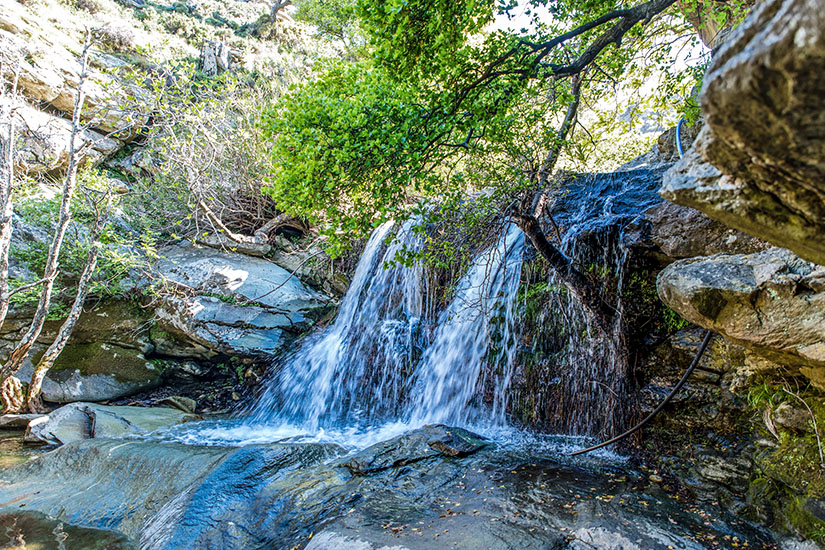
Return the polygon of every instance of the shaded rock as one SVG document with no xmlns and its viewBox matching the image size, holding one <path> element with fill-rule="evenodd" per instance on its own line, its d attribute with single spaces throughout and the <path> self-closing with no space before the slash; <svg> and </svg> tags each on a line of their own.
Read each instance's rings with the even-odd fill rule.
<svg viewBox="0 0 825 550">
<path fill-rule="evenodd" d="M 154 350 L 150 340 L 147 322 L 151 314 L 124 302 L 108 302 L 87 310 L 81 315 L 68 343 L 43 382 L 43 395 L 46 400 L 61 403 L 77 401 L 104 401 L 121 397 L 156 387 L 164 380 L 163 364 L 145 359 L 146 355 Z M 32 356 L 23 365 L 16 376 L 24 381 L 30 380 L 34 365 L 54 338 L 62 321 L 48 321 L 33 350 Z M 4 358 L 28 327 L 29 317 L 23 313 L 7 319 L 0 334 L 0 358 Z"/>
<path fill-rule="evenodd" d="M 17 512 L 22 506 L 80 526 L 104 526 L 132 537 L 141 548 L 166 549 L 200 548 L 225 550 L 253 548 L 349 548 L 431 550 L 435 548 L 482 548 L 491 550 L 585 548 L 612 533 L 614 540 L 627 540 L 641 548 L 703 548 L 695 539 L 699 531 L 711 540 L 733 535 L 746 547 L 761 548 L 772 543 L 770 535 L 741 522 L 728 521 L 718 508 L 701 512 L 657 488 L 646 488 L 646 480 L 626 471 L 627 481 L 611 479 L 582 467 L 539 458 L 534 446 L 503 451 L 490 446 L 462 460 L 439 456 L 368 476 L 352 476 L 329 459 L 346 451 L 334 445 L 304 444 L 253 445 L 241 448 L 190 446 L 158 441 L 93 439 L 65 445 L 36 459 L 1 470 L 0 512 Z"/>
<path fill-rule="evenodd" d="M 29 423 L 24 440 L 31 443 L 64 444 L 85 439 L 119 437 L 144 434 L 185 422 L 199 420 L 199 416 L 185 413 L 179 410 L 161 407 L 106 406 L 88 403 L 72 403 L 54 411 L 46 417 L 37 419 Z"/>
<path fill-rule="evenodd" d="M 429 425 L 393 439 L 372 446 L 357 453 L 343 464 L 353 475 L 366 475 L 401 466 L 441 455 L 452 457 L 460 457 L 470 455 L 487 445 L 487 440 L 464 429 L 437 425 Z"/>
<path fill-rule="evenodd" d="M 326 253 L 319 247 L 313 247 L 303 250 L 289 243 L 285 238 L 277 247 L 273 247 L 271 254 L 272 261 L 300 278 L 332 295 L 344 295 L 348 289 L 349 281 L 343 273 L 331 269 L 331 261 Z"/>
<path fill-rule="evenodd" d="M 713 330 L 773 361 L 796 367 L 818 387 L 825 388 L 825 269 L 802 260 L 787 251 L 773 248 L 757 254 L 745 255 L 719 255 L 698 259 L 677 261 L 666 268 L 658 275 L 657 286 L 660 298 L 689 321 Z"/>
<path fill-rule="evenodd" d="M 330 301 L 328 297 L 305 287 L 301 281 L 282 268 L 263 259 L 191 246 L 174 246 L 161 251 L 162 260 L 157 266 L 159 273 L 170 280 L 205 294 L 186 298 L 170 297 L 157 311 L 159 329 L 173 334 L 162 343 L 152 336 L 158 351 L 176 356 L 176 340 L 182 339 L 190 344 L 184 356 L 209 358 L 217 353 L 251 356 L 269 356 L 281 350 L 297 335 L 311 327 L 315 320 L 327 310 Z"/>
<path fill-rule="evenodd" d="M 46 417 L 48 415 L 34 414 L 4 414 L 0 416 L 0 429 L 20 429 L 25 430 L 28 426 L 30 422 L 40 418 Z"/>
<path fill-rule="evenodd" d="M 75 524 L 105 526 L 130 536 L 143 548 L 177 548 L 230 549 L 280 547 L 282 529 L 288 525 L 295 530 L 336 505 L 326 501 L 324 492 L 343 503 L 341 483 L 319 463 L 343 451 L 335 445 L 275 445 L 234 448 L 190 446 L 166 442 L 130 440 L 91 439 L 65 445 L 41 457 L 2 472 L 1 502 L 15 501 L 6 510 L 18 511 L 20 504 Z M 312 476 L 306 474 L 314 464 L 320 464 Z M 302 503 L 303 509 L 290 503 L 293 498 Z"/>
<path fill-rule="evenodd" d="M 674 162 L 679 160 L 680 157 L 676 141 L 677 135 L 677 127 L 673 126 L 661 134 L 657 140 L 657 147 L 660 159 L 664 161 Z M 681 130 L 681 139 L 683 151 L 687 151 L 690 147 L 698 134 L 703 124 L 701 121 L 697 121 L 692 127 L 687 124 L 683 124 Z"/>
<path fill-rule="evenodd" d="M 813 427 L 811 423 L 811 415 L 804 409 L 793 405 L 787 402 L 783 402 L 776 407 L 771 413 L 771 417 L 775 425 L 779 427 L 801 433 L 813 432 Z"/>
<path fill-rule="evenodd" d="M 645 218 L 650 224 L 650 239 L 667 256 L 676 259 L 704 256 L 720 253 L 754 253 L 768 248 L 767 243 L 729 227 L 720 222 L 712 220 L 697 210 L 668 202 L 663 202 L 645 211 Z"/>
<path fill-rule="evenodd" d="M 666 199 L 701 210 L 710 217 L 755 236 L 792 250 L 805 259 L 825 265 L 825 179 L 825 111 L 820 103 L 825 91 L 825 13 L 817 0 L 768 0 L 757 5 L 715 56 L 705 77 L 700 99 L 706 123 L 690 152 L 666 174 L 661 194 Z"/>
<path fill-rule="evenodd" d="M 196 409 L 197 404 L 195 400 L 190 398 L 179 396 L 172 396 L 163 399 L 159 403 L 159 405 L 177 409 L 187 413 L 194 413 Z"/>
</svg>

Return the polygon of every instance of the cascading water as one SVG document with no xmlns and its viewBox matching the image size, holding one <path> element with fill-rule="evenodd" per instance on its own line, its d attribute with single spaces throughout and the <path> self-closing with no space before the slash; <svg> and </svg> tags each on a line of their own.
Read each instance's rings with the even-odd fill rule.
<svg viewBox="0 0 825 550">
<path fill-rule="evenodd" d="M 383 246 L 394 224 L 387 222 L 374 231 L 365 248 L 348 291 L 332 326 L 308 340 L 277 374 L 252 410 L 251 421 L 259 423 L 291 423 L 311 433 L 325 427 L 365 423 L 389 416 L 399 416 L 404 382 L 403 373 L 408 372 L 413 362 L 416 335 L 421 321 L 424 279 L 422 267 L 386 267 L 402 249 L 415 250 L 420 246 L 420 239 L 411 232 L 417 220 L 408 220 L 382 254 Z"/>
<path fill-rule="evenodd" d="M 383 245 L 391 233 L 392 223 L 383 224 L 370 237 L 336 319 L 330 327 L 311 338 L 273 375 L 268 387 L 244 422 L 246 430 L 234 433 L 234 439 L 260 440 L 260 433 L 267 431 L 284 436 L 299 434 L 338 434 L 338 439 L 370 441 L 433 422 L 470 425 L 479 430 L 503 424 L 508 381 L 512 371 L 516 344 L 515 313 L 524 241 L 521 231 L 512 224 L 493 247 L 479 255 L 459 282 L 453 300 L 437 318 L 429 346 L 422 335 L 424 289 L 426 284 L 423 267 L 387 266 L 401 249 L 414 250 L 422 244 L 411 228 L 419 221 L 407 221 L 383 253 Z M 491 409 L 481 402 L 480 387 L 495 386 Z M 481 380 L 484 373 L 495 373 L 494 380 Z M 496 349 L 495 357 L 488 357 L 490 348 Z"/>
<path fill-rule="evenodd" d="M 410 411 L 410 423 L 414 425 L 437 423 L 464 425 L 482 421 L 480 410 L 473 403 L 479 396 L 480 376 L 491 346 L 491 322 L 495 319 L 500 321 L 496 331 L 500 337 L 496 366 L 500 372 L 495 388 L 493 410 L 484 414 L 486 423 L 503 423 L 506 391 L 512 371 L 516 337 L 514 312 L 521 271 L 524 235 L 512 224 L 496 245 L 478 257 L 458 284 L 455 297 L 449 306 L 439 315 L 434 340 L 425 352 L 418 370 Z"/>
<path fill-rule="evenodd" d="M 202 430 L 188 441 L 223 444 L 266 442 L 293 436 L 363 446 L 429 423 L 447 423 L 483 432 L 504 426 L 510 400 L 519 411 L 558 433 L 604 435 L 626 425 L 629 408 L 626 387 L 628 364 L 618 345 L 620 331 L 606 337 L 592 327 L 587 313 L 553 274 L 541 269 L 549 296 L 538 315 L 538 327 L 527 327 L 521 317 L 527 304 L 519 300 L 525 237 L 512 223 L 493 246 L 479 254 L 458 282 L 451 302 L 433 319 L 423 304 L 431 297 L 423 268 L 399 265 L 393 262 L 400 250 L 418 250 L 423 244 L 413 228 L 420 220 L 407 220 L 390 241 L 395 225 L 390 221 L 376 229 L 367 244 L 334 323 L 309 339 L 273 373 L 257 403 L 231 426 L 225 424 Z M 606 291 L 616 294 L 615 306 L 621 319 L 621 292 L 626 251 L 621 242 L 622 228 L 658 199 L 654 192 L 661 175 L 648 169 L 634 172 L 589 176 L 568 186 L 552 215 L 560 228 L 561 249 L 582 268 L 604 278 Z M 530 353 L 541 362 L 526 366 L 520 342 L 531 341 Z M 516 364 L 520 368 L 511 387 Z"/>
</svg>

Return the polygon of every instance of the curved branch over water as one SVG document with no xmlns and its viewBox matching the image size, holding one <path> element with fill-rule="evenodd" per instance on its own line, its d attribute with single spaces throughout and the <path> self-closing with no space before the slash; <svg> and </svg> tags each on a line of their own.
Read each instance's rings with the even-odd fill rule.
<svg viewBox="0 0 825 550">
<path fill-rule="evenodd" d="M 713 335 L 712 330 L 707 330 L 703 340 L 691 364 L 685 372 L 683 376 L 670 393 L 651 413 L 635 426 L 623 433 L 607 441 L 591 447 L 570 453 L 568 456 L 575 456 L 591 452 L 617 442 L 626 438 L 642 428 L 660 412 L 672 399 L 680 390 L 686 382 L 690 375 L 698 364 Z"/>
</svg>

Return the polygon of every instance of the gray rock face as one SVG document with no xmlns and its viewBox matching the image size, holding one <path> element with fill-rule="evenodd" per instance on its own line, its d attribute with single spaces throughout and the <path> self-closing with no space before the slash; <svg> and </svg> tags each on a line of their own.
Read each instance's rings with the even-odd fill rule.
<svg viewBox="0 0 825 550">
<path fill-rule="evenodd" d="M 671 258 L 677 259 L 704 256 L 720 253 L 751 253 L 763 250 L 769 246 L 762 241 L 709 218 L 697 210 L 685 207 L 669 202 L 663 202 L 645 211 L 645 219 L 651 223 L 650 239 L 665 254 Z"/>
<path fill-rule="evenodd" d="M 796 368 L 818 387 L 825 389 L 825 269 L 800 259 L 786 250 L 772 248 L 760 253 L 748 255 L 719 255 L 675 262 L 659 273 L 657 285 L 660 298 L 689 321 L 711 329 L 769 359 Z"/>
<path fill-rule="evenodd" d="M 146 324 L 149 314 L 122 302 L 110 302 L 85 311 L 81 316 L 66 347 L 44 380 L 42 389 L 44 398 L 50 402 L 64 403 L 78 401 L 103 401 L 118 398 L 161 385 L 164 374 L 160 368 L 146 358 L 146 354 L 153 351 Z M 60 325 L 60 321 L 49 321 L 33 349 L 32 357 L 25 362 L 16 376 L 26 382 L 30 379 L 36 362 L 51 342 Z M 0 334 L 0 358 L 4 358 L 28 326 L 29 316 L 24 315 L 7 319 Z"/>
<path fill-rule="evenodd" d="M 47 416 L 36 419 L 30 422 L 24 437 L 27 442 L 59 445 L 92 438 L 110 438 L 144 434 L 189 421 L 200 420 L 199 416 L 191 414 L 175 409 L 160 407 L 106 406 L 88 403 L 72 403 L 54 411 Z"/>
<path fill-rule="evenodd" d="M 160 274 L 172 281 L 190 288 L 201 295 L 183 298 L 174 297 L 167 300 L 157 311 L 160 328 L 191 342 L 192 347 L 184 352 L 189 357 L 209 357 L 219 353 L 250 356 L 268 356 L 282 349 L 299 333 L 308 329 L 330 304 L 329 298 L 304 286 L 301 281 L 282 268 L 263 259 L 194 246 L 174 246 L 161 251 L 162 261 L 156 266 Z M 156 341 L 155 345 L 160 352 L 175 356 L 177 345 L 172 341 Z"/>
<path fill-rule="evenodd" d="M 207 41 L 204 45 L 201 52 L 201 68 L 204 73 L 209 76 L 215 76 L 229 70 L 232 60 L 231 51 L 228 45 L 221 42 L 215 42 Z"/>
<path fill-rule="evenodd" d="M 776 407 L 771 413 L 771 417 L 775 425 L 778 427 L 801 433 L 813 432 L 813 427 L 810 415 L 806 410 L 801 407 L 792 405 L 791 403 L 783 402 Z"/>
<path fill-rule="evenodd" d="M 661 194 L 668 200 L 698 209 L 714 219 L 795 252 L 804 259 L 825 265 L 825 149 L 825 110 L 822 103 L 825 91 L 825 11 L 818 0 L 767 0 L 758 4 L 746 21 L 739 26 L 716 55 L 706 76 L 700 98 L 706 123 L 692 149 L 666 176 Z"/>
</svg>

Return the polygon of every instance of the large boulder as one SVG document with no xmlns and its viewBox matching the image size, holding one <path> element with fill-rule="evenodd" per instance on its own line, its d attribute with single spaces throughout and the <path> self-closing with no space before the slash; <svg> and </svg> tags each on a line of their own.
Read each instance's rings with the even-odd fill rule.
<svg viewBox="0 0 825 550">
<path fill-rule="evenodd" d="M 149 339 L 148 322 L 151 314 L 124 302 L 109 302 L 87 309 L 81 316 L 67 345 L 44 380 L 42 389 L 44 398 L 48 401 L 62 403 L 78 401 L 105 401 L 129 395 L 158 386 L 162 383 L 164 376 L 162 367 L 146 357 L 154 348 Z M 43 331 L 35 344 L 32 354 L 16 374 L 24 382 L 30 379 L 36 363 L 55 336 L 62 321 L 47 321 Z M 28 327 L 29 315 L 22 314 L 8 318 L 0 335 L 0 360 L 5 357 Z"/>
<path fill-rule="evenodd" d="M 715 57 L 705 78 L 700 98 L 706 124 L 688 154 L 666 174 L 661 194 L 666 199 L 695 208 L 730 226 L 794 251 L 802 258 L 825 265 L 825 149 L 825 109 L 822 102 L 825 93 L 825 13 L 819 0 L 766 0 L 755 7 L 748 19 L 737 28 Z"/>
<path fill-rule="evenodd" d="M 181 245 L 164 248 L 156 270 L 170 282 L 190 291 L 190 296 L 169 297 L 157 311 L 158 330 L 153 333 L 153 342 L 159 352 L 174 356 L 183 348 L 187 356 L 208 358 L 219 353 L 242 356 L 269 356 L 283 349 L 295 336 L 308 329 L 330 307 L 330 298 L 306 287 L 299 279 L 277 265 L 264 259 L 203 247 Z M 188 347 L 179 347 L 181 339 Z"/>
<path fill-rule="evenodd" d="M 691 322 L 710 329 L 772 361 L 795 368 L 821 389 L 825 389 L 825 268 L 804 261 L 787 250 L 772 248 L 759 253 L 748 255 L 720 255 L 678 261 L 665 268 L 659 275 L 657 283 L 659 295 L 664 302 Z"/>
</svg>

